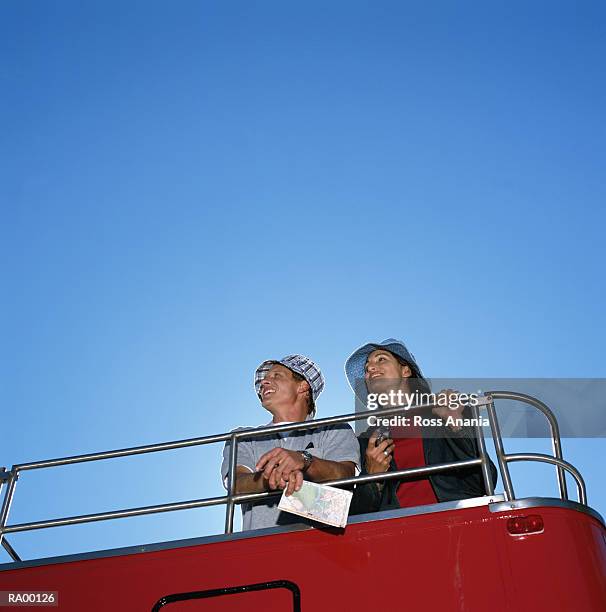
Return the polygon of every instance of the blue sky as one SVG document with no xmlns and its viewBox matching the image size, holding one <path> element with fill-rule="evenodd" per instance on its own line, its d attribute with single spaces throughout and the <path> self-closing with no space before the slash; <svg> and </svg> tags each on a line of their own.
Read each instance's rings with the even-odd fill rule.
<svg viewBox="0 0 606 612">
<path fill-rule="evenodd" d="M 393 336 L 406 340 L 427 375 L 445 377 L 603 377 L 605 170 L 604 6 L 597 2 L 403 3 L 88 2 L 62 1 L 57 3 L 5 2 L 0 21 L 0 199 L 1 203 L 3 427 L 0 465 L 209 434 L 268 420 L 252 391 L 252 372 L 263 359 L 300 351 L 322 366 L 328 383 L 318 407 L 321 416 L 350 411 L 353 403 L 342 371 L 345 358 L 362 342 Z M 22 474 L 10 518 L 11 523 L 217 495 L 219 447 Z M 16 535 L 9 539 L 25 558 L 202 535 L 223 529 L 220 511 L 202 510 Z M 606 501 L 595 459 L 606 452 L 604 440 L 565 440 L 566 457 L 584 471 L 591 505 L 605 515 Z M 550 468 L 513 466 L 519 494 L 553 494 Z"/>
</svg>

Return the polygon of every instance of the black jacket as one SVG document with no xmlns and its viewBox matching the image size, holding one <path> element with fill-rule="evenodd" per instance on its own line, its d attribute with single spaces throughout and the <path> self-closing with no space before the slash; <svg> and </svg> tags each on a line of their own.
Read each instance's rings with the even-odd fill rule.
<svg viewBox="0 0 606 612">
<path fill-rule="evenodd" d="M 480 455 L 473 428 L 466 427 L 456 433 L 444 426 L 441 436 L 437 437 L 435 429 L 423 430 L 423 449 L 426 466 L 476 458 Z M 480 465 L 425 476 L 430 482 L 438 502 L 452 501 L 486 495 Z M 396 492 L 401 480 L 393 479 L 385 481 L 381 493 L 376 483 L 358 484 L 355 489 L 349 514 L 359 514 L 400 507 Z M 365 467 L 365 455 L 371 430 L 359 437 L 359 441 L 361 453 L 362 475 L 367 474 Z M 497 469 L 490 460 L 490 470 L 493 488 L 497 480 Z M 393 455 L 388 471 L 397 471 Z M 402 466 L 401 469 L 418 466 Z"/>
</svg>

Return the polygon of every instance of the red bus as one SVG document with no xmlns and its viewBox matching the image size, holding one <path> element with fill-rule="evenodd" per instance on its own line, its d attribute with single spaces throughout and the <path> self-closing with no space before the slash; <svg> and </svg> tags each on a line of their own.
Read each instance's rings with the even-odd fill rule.
<svg viewBox="0 0 606 612">
<path fill-rule="evenodd" d="M 345 529 L 298 524 L 232 534 L 234 506 L 272 493 L 237 495 L 231 482 L 227 496 L 13 525 L 7 523 L 18 475 L 30 470 L 232 440 L 233 462 L 235 466 L 238 439 L 263 435 L 265 430 L 244 431 L 19 465 L 0 473 L 5 489 L 0 518 L 1 542 L 14 561 L 0 565 L 0 605 L 54 606 L 66 611 L 131 611 L 180 610 L 353 611 L 370 609 L 445 610 L 477 612 L 562 611 L 603 612 L 606 608 L 606 529 L 602 517 L 588 506 L 584 482 L 578 471 L 563 459 L 557 423 L 548 407 L 535 398 L 513 392 L 488 392 L 479 408 L 487 411 L 504 491 L 495 494 L 487 477 L 484 497 L 350 517 Z M 6 538 L 16 532 L 221 504 L 226 505 L 226 529 L 221 535 L 42 559 L 22 560 Z M 553 456 L 534 453 L 509 455 L 504 451 L 494 401 L 511 399 L 522 401 L 544 413 L 552 432 Z M 555 465 L 560 498 L 531 497 L 516 499 L 508 465 L 514 461 L 539 461 Z M 487 474 L 488 459 L 482 430 L 478 427 L 479 464 Z M 357 413 L 310 422 L 315 426 L 360 419 Z M 578 501 L 568 500 L 566 472 L 576 481 Z M 422 468 L 429 472 L 455 469 L 459 462 Z M 368 480 L 406 476 L 406 469 L 394 473 L 363 477 Z M 280 426 L 284 431 L 310 427 L 308 423 Z M 361 477 L 332 482 L 335 486 L 355 484 Z M 387 416 L 398 412 L 394 408 L 375 412 Z"/>
</svg>

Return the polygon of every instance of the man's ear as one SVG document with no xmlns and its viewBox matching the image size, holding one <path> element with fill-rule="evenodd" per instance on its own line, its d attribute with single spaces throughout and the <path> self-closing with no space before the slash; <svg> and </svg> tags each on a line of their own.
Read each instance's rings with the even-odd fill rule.
<svg viewBox="0 0 606 612">
<path fill-rule="evenodd" d="M 405 366 L 401 366 L 401 370 L 402 376 L 403 377 L 407 378 L 412 376 L 412 372 L 411 368 L 407 365 L 403 365 Z"/>
<path fill-rule="evenodd" d="M 304 393 L 308 391 L 311 392 L 310 386 L 308 382 L 305 380 L 299 382 L 298 389 L 298 393 Z"/>
</svg>

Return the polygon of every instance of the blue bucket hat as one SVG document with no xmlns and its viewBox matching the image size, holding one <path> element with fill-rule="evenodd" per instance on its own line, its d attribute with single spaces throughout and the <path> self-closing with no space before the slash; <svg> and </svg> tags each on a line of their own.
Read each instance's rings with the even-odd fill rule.
<svg viewBox="0 0 606 612">
<path fill-rule="evenodd" d="M 410 353 L 403 342 L 396 339 L 390 338 L 381 342 L 375 343 L 368 343 L 357 349 L 347 360 L 345 364 L 345 372 L 350 386 L 355 393 L 360 390 L 360 381 L 364 379 L 366 362 L 370 354 L 375 350 L 382 349 L 388 351 L 406 361 L 410 366 L 415 378 L 425 379 L 412 353 Z M 358 388 L 356 390 L 356 380 Z"/>
</svg>

